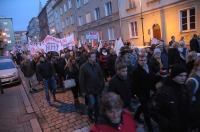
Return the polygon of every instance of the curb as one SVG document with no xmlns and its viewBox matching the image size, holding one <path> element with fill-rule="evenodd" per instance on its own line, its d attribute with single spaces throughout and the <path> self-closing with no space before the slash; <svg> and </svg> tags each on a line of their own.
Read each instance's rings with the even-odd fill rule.
<svg viewBox="0 0 200 132">
<path fill-rule="evenodd" d="M 28 114 L 33 113 L 34 113 L 33 107 L 32 106 L 30 102 L 26 92 L 25 89 L 26 84 L 25 83 L 22 78 L 24 78 L 24 77 L 19 67 L 18 69 L 19 73 L 22 80 L 21 79 L 22 85 L 24 87 L 20 87 L 20 90 L 23 100 L 26 110 L 26 111 Z M 36 118 L 29 120 L 33 131 L 34 132 L 42 132 L 42 130 L 38 121 L 37 118 Z"/>
</svg>

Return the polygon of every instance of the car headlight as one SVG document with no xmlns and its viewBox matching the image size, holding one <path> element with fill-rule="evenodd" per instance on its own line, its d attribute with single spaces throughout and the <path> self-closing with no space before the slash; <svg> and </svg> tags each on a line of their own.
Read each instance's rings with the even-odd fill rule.
<svg viewBox="0 0 200 132">
<path fill-rule="evenodd" d="M 14 76 L 18 76 L 18 72 L 16 72 L 12 75 Z"/>
</svg>

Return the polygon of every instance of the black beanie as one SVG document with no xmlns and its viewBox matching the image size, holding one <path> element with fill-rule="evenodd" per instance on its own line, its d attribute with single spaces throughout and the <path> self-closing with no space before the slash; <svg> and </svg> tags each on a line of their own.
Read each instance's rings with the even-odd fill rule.
<svg viewBox="0 0 200 132">
<path fill-rule="evenodd" d="M 171 68 L 171 72 L 170 77 L 173 78 L 182 73 L 185 72 L 187 73 L 187 71 L 186 67 L 182 64 L 174 64 Z"/>
</svg>

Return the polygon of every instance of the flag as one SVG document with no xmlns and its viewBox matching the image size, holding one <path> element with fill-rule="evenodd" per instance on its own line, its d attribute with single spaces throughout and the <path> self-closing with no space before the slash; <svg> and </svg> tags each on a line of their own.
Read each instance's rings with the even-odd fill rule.
<svg viewBox="0 0 200 132">
<path fill-rule="evenodd" d="M 93 48 L 98 46 L 98 45 L 93 39 L 92 41 L 92 46 Z"/>
<path fill-rule="evenodd" d="M 100 50 L 103 46 L 101 41 L 100 39 L 100 43 L 98 47 L 98 51 L 100 52 Z"/>
<path fill-rule="evenodd" d="M 79 40 L 78 44 L 78 48 L 82 47 L 80 40 Z"/>
<path fill-rule="evenodd" d="M 124 46 L 123 42 L 120 36 L 119 40 L 116 40 L 115 43 L 114 51 L 116 52 L 117 56 L 118 56 L 120 52 L 120 48 Z"/>
</svg>

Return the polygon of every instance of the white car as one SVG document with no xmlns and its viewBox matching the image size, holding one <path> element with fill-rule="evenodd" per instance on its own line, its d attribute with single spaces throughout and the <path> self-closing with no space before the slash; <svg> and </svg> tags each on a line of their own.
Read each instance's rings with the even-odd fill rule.
<svg viewBox="0 0 200 132">
<path fill-rule="evenodd" d="M 0 57 L 0 72 L 1 84 L 4 86 L 5 85 L 17 83 L 21 83 L 21 80 L 19 75 L 18 70 L 16 67 L 16 66 L 10 57 L 6 56 L 8 57 Z"/>
</svg>

